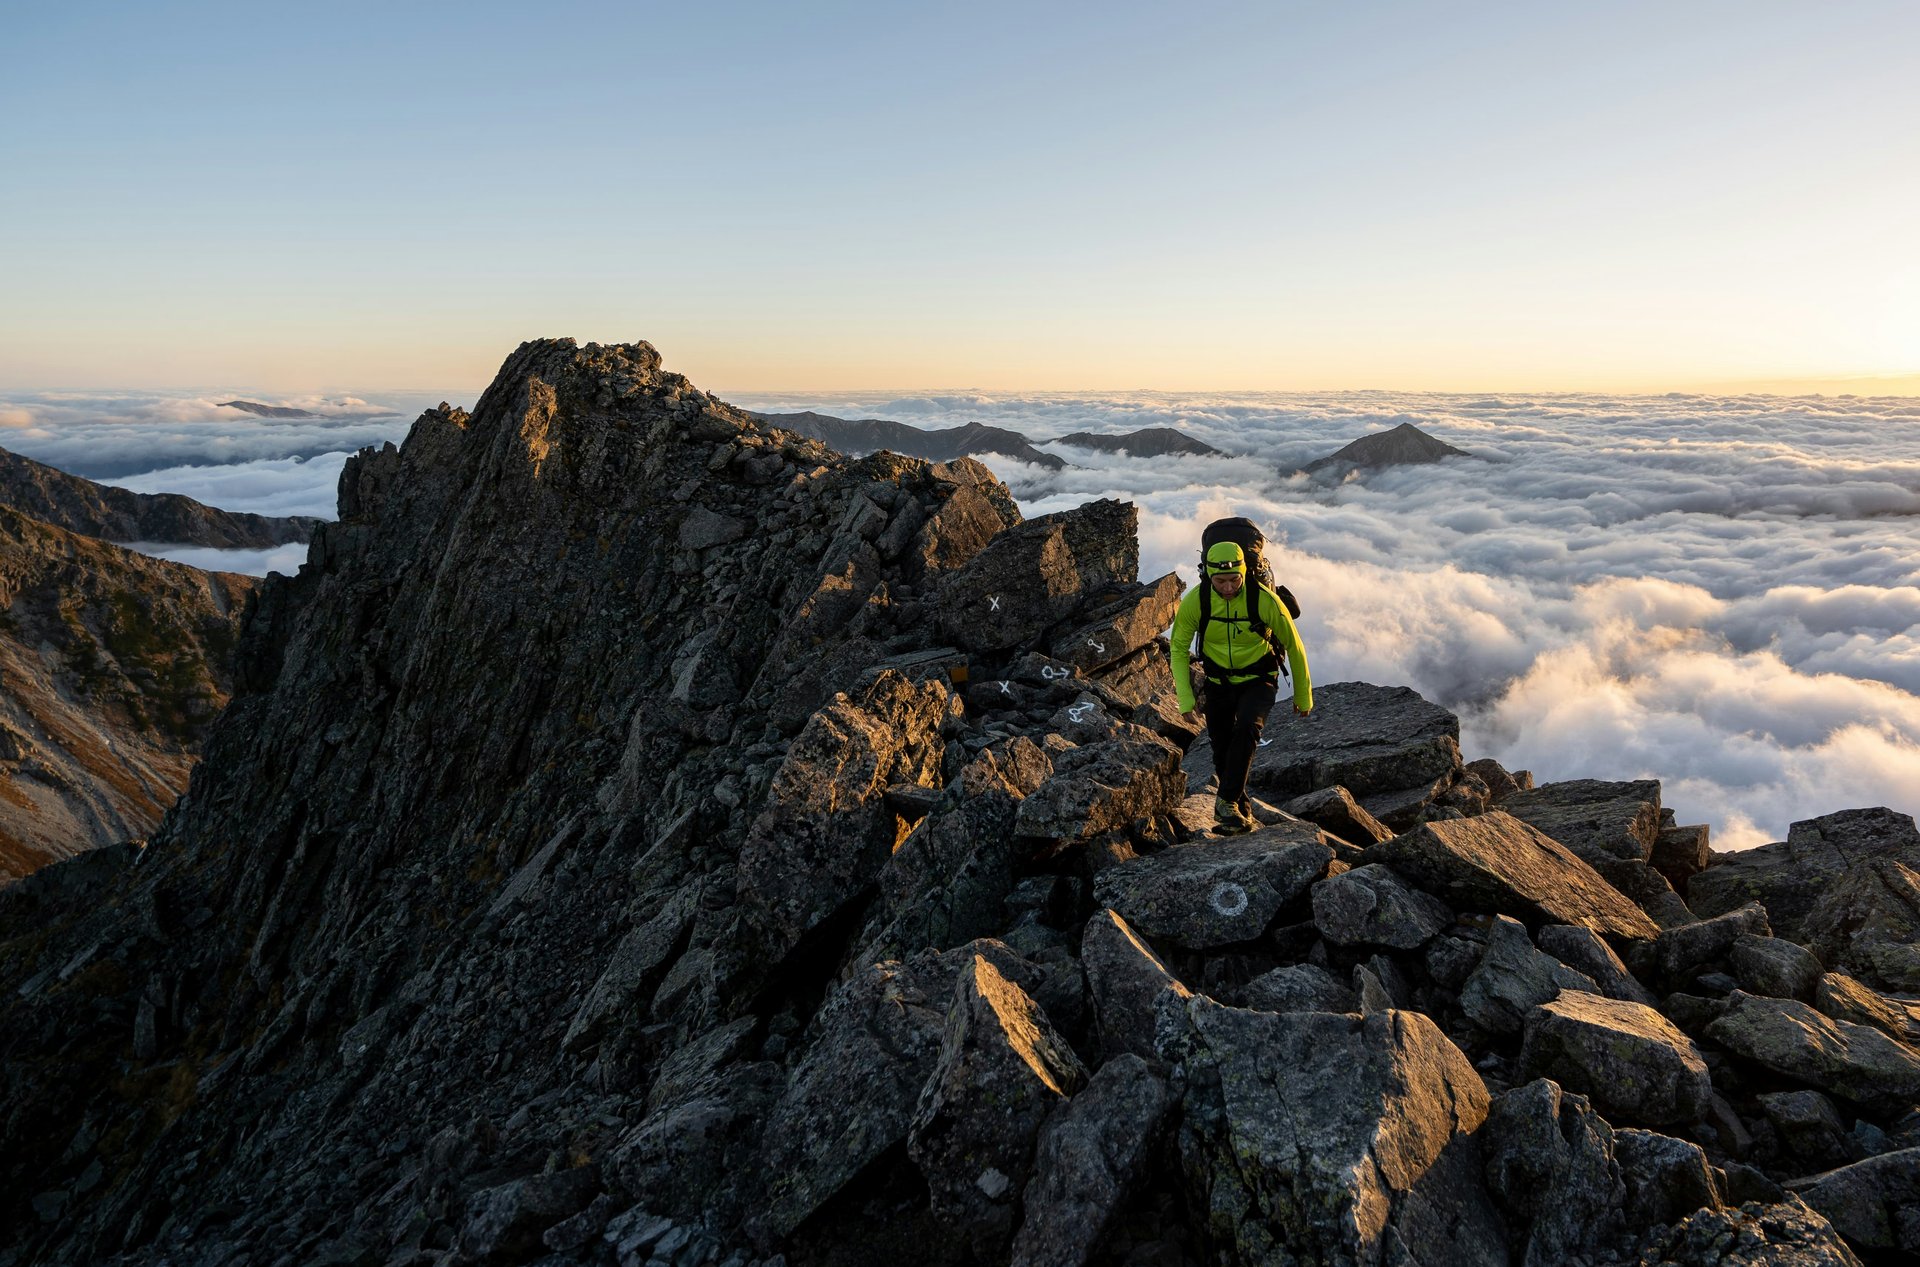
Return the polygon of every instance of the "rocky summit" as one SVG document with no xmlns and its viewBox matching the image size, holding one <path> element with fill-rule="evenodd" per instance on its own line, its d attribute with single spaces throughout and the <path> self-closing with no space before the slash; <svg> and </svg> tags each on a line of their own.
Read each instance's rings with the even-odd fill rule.
<svg viewBox="0 0 1920 1267">
<path fill-rule="evenodd" d="M 1316 720 L 1274 723 L 1255 778 L 1257 832 L 1214 841 L 1205 744 L 1173 704 L 1164 640 L 1180 582 L 1139 576 L 1135 509 L 1109 500 L 1027 521 L 984 467 L 877 454 L 856 461 L 742 413 L 665 370 L 651 346 L 523 344 L 473 409 L 427 412 L 402 445 L 358 454 L 298 576 L 270 578 L 246 612 L 231 700 L 185 795 L 142 850 L 95 851 L 0 893 L 0 1263 L 716 1265 L 887 1264 L 1848 1264 L 1920 1252 L 1920 1005 L 1896 989 L 1915 935 L 1896 870 L 1919 863 L 1913 821 L 1880 809 L 1814 819 L 1738 875 L 1660 804 L 1658 782 L 1546 784 L 1459 753 L 1457 720 L 1408 692 L 1354 683 L 1328 687 Z M 1853 882 L 1840 899 L 1807 902 L 1781 868 L 1813 855 Z M 1807 946 L 1781 938 L 1765 902 L 1779 893 Z"/>
</svg>

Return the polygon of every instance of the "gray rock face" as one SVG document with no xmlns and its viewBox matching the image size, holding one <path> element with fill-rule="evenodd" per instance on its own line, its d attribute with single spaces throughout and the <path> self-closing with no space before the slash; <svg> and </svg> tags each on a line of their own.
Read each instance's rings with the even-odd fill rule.
<svg viewBox="0 0 1920 1267">
<path fill-rule="evenodd" d="M 760 1172 L 767 1178 L 762 1208 L 749 1217 L 749 1228 L 761 1236 L 785 1237 L 881 1153 L 905 1139 L 922 1091 L 938 1064 L 956 978 L 979 952 L 965 948 L 941 956 L 923 955 L 904 965 L 893 961 L 862 968 L 830 995 L 811 1025 L 814 1041 L 793 1069 L 781 1099 L 767 1115 Z"/>
<path fill-rule="evenodd" d="M 1523 925 L 1513 918 L 1497 916 L 1488 932 L 1487 948 L 1461 990 L 1460 1004 L 1467 1016 L 1488 1033 L 1509 1034 L 1518 1033 L 1536 1007 L 1557 997 L 1563 990 L 1599 994 L 1596 982 L 1534 947 Z"/>
<path fill-rule="evenodd" d="M 1770 933 L 1767 912 L 1755 903 L 1744 907 L 1691 924 L 1662 931 L 1654 944 L 1653 959 L 1660 978 L 1669 988 L 1681 988 L 1699 973 L 1725 964 L 1741 936 L 1769 937 Z"/>
<path fill-rule="evenodd" d="M 1912 869 L 1920 869 L 1920 833 L 1910 816 L 1882 808 L 1849 810 L 1791 824 L 1788 840 L 1729 855 L 1715 855 L 1712 865 L 1688 881 L 1688 904 L 1701 916 L 1721 914 L 1756 900 L 1764 906 L 1777 935 L 1803 943 L 1807 940 L 1803 923 L 1820 897 L 1832 891 L 1849 870 L 1878 858 L 1890 858 Z"/>
<path fill-rule="evenodd" d="M 908 1137 L 909 1153 L 928 1181 L 934 1215 L 988 1255 L 1000 1252 L 1012 1232 L 1020 1194 L 1030 1176 L 1036 1136 L 1050 1111 L 1084 1084 L 1087 1072 L 1028 996 L 980 955 L 960 972 L 935 1071 L 921 1097 Z"/>
<path fill-rule="evenodd" d="M 1093 674 L 1152 644 L 1171 624 L 1185 586 L 1176 573 L 1170 573 L 1149 584 L 1128 586 L 1116 597 L 1086 612 L 1074 628 L 1053 636 L 1051 653 L 1054 659 L 1070 665 L 1084 673 Z"/>
<path fill-rule="evenodd" d="M 1415 950 L 1453 922 L 1453 913 L 1443 902 L 1405 884 L 1385 866 L 1367 865 L 1316 882 L 1311 891 L 1315 925 L 1328 941 L 1341 946 L 1372 945 L 1402 950 Z"/>
<path fill-rule="evenodd" d="M 763 920 L 776 955 L 782 953 L 875 879 L 897 843 L 897 820 L 883 798 L 889 785 L 937 786 L 944 745 L 939 732 L 959 703 L 940 681 L 914 682 L 886 673 L 857 701 L 841 698 L 814 715 L 790 748 L 770 787 L 767 806 L 749 834 L 738 863 L 740 893 Z"/>
<path fill-rule="evenodd" d="M 1652 938 L 1659 932 L 1650 919 L 1570 851 L 1526 824 L 1498 810 L 1476 819 L 1426 823 L 1369 851 L 1370 861 L 1381 862 L 1458 910 L 1508 912 L 1537 922 L 1573 924 L 1613 938 Z"/>
<path fill-rule="evenodd" d="M 1673 1226 L 1655 1231 L 1642 1245 L 1634 1267 L 1860 1267 L 1860 1261 L 1827 1220 L 1795 1198 L 1779 1204 L 1751 1202 L 1731 1209 L 1702 1209 Z"/>
<path fill-rule="evenodd" d="M 1007 650 L 1039 637 L 1043 632 L 1071 615 L 1085 594 L 1110 581 L 1134 583 L 1138 571 L 1137 510 L 1131 503 L 1103 500 L 1028 521 L 995 536 L 977 556 L 942 582 L 936 613 L 942 635 L 955 646 L 974 653 Z"/>
<path fill-rule="evenodd" d="M 1103 1051 L 1111 1058 L 1130 1052 L 1146 1058 L 1155 1058 L 1154 1032 L 1161 995 L 1171 993 L 1184 999 L 1190 992 L 1120 916 L 1110 910 L 1099 910 L 1087 921 L 1080 954 L 1098 1022 Z"/>
<path fill-rule="evenodd" d="M 1893 858 L 1877 858 L 1854 867 L 1816 901 L 1801 928 L 1809 946 L 1828 967 L 1849 972 L 1874 986 L 1901 992 L 1920 992 L 1920 870 Z"/>
<path fill-rule="evenodd" d="M 1234 1261 L 1441 1264 L 1500 1263 L 1506 1256 L 1498 1218 L 1484 1196 L 1474 1135 L 1489 1104 L 1483 1083 L 1461 1052 L 1422 1014 L 1392 1010 L 1365 1017 L 1310 1013 L 1277 1014 L 1231 1009 L 1196 995 L 1178 1005 L 1162 1005 L 1162 1054 L 1185 1068 L 1187 1079 L 1179 1137 L 1182 1164 L 1195 1208 L 1207 1211 L 1206 1235 Z"/>
<path fill-rule="evenodd" d="M 1878 1030 L 1828 1018 L 1806 1005 L 1795 1001 L 1756 996 L 1735 991 L 1726 1010 L 1707 1026 L 1707 1038 L 1733 1053 L 1773 1071 L 1868 1107 L 1892 1108 L 1920 1101 L 1920 1056 Z"/>
<path fill-rule="evenodd" d="M 1704 825 L 1662 827 L 1655 840 L 1653 851 L 1648 861 L 1665 876 L 1676 889 L 1684 892 L 1691 877 L 1707 867 L 1711 857 L 1709 828 Z"/>
<path fill-rule="evenodd" d="M 1245 1006 L 1256 1010 L 1274 1012 L 1315 1012 L 1348 1013 L 1360 1011 L 1360 1003 L 1353 989 L 1316 964 L 1307 963 L 1276 968 L 1253 979 L 1241 990 Z"/>
<path fill-rule="evenodd" d="M 1461 767 L 1458 720 L 1451 712 L 1432 704 L 1408 688 L 1383 688 L 1358 681 L 1316 687 L 1314 713 L 1308 718 L 1296 717 L 1284 698 L 1269 716 L 1263 736 L 1270 742 L 1255 755 L 1249 786 L 1264 792 L 1293 797 L 1338 784 L 1357 797 L 1412 787 L 1454 777 Z"/>
<path fill-rule="evenodd" d="M 1660 783 L 1656 780 L 1618 782 L 1584 779 L 1547 784 L 1508 797 L 1500 807 L 1588 860 L 1601 856 L 1644 862 L 1650 858 L 1660 830 Z"/>
<path fill-rule="evenodd" d="M 1730 966 L 1744 988 L 1751 993 L 1810 1001 L 1823 972 L 1820 961 L 1807 949 L 1784 939 L 1743 933 L 1736 938 L 1729 954 Z"/>
<path fill-rule="evenodd" d="M 1535 940 L 1539 947 L 1565 964 L 1593 980 L 1606 997 L 1634 1002 L 1651 1007 L 1657 1005 L 1658 999 L 1638 981 L 1606 942 L 1590 929 L 1569 925 L 1549 925 L 1539 930 Z"/>
<path fill-rule="evenodd" d="M 463 1262 L 484 1266 L 524 1261 L 541 1249 L 541 1232 L 582 1209 L 599 1189 L 599 1176 L 593 1168 L 586 1167 L 520 1179 L 476 1193 L 469 1201 L 458 1247 Z"/>
<path fill-rule="evenodd" d="M 1792 1185 L 1798 1196 L 1822 1216 L 1856 1249 L 1920 1255 L 1920 1147 L 1875 1156 Z"/>
<path fill-rule="evenodd" d="M 1165 1081 L 1138 1055 L 1123 1054 L 1104 1063 L 1083 1090 L 1055 1108 L 1040 1133 L 1031 1178 L 1024 1194 L 1025 1213 L 1011 1253 L 1011 1267 L 1081 1267 L 1089 1261 L 1130 1198 L 1143 1184 L 1173 1102 Z"/>
<path fill-rule="evenodd" d="M 1613 1153 L 1627 1191 L 1624 1212 L 1629 1227 L 1639 1231 L 1673 1223 L 1701 1209 L 1717 1208 L 1721 1202 L 1712 1167 L 1699 1144 L 1640 1129 L 1618 1129 L 1613 1132 Z"/>
<path fill-rule="evenodd" d="M 1527 1263 L 1562 1263 L 1619 1245 L 1626 1233 L 1621 1212 L 1628 1193 L 1614 1158 L 1613 1133 L 1581 1094 L 1564 1094 L 1558 1085 L 1543 1078 L 1505 1092 L 1493 1100 L 1481 1135 L 1488 1189 L 1500 1202 L 1519 1261 Z"/>
<path fill-rule="evenodd" d="M 1298 796 L 1281 807 L 1287 813 L 1318 825 L 1343 840 L 1363 848 L 1391 838 L 1394 832 L 1358 804 L 1344 787 L 1336 785 Z"/>
<path fill-rule="evenodd" d="M 1887 998 L 1843 974 L 1828 973 L 1823 975 L 1814 992 L 1814 1004 L 1824 1014 L 1833 1019 L 1877 1028 L 1890 1037 L 1910 1046 L 1920 1047 L 1920 1001 Z"/>
<path fill-rule="evenodd" d="M 1569 1088 L 1590 1097 L 1611 1120 L 1659 1125 L 1689 1125 L 1703 1119 L 1713 1090 L 1705 1061 L 1691 1040 L 1653 1009 L 1640 1004 L 1569 991 L 1533 1010 L 1527 1017 L 1520 1062 L 1526 1075 L 1552 1078 Z"/>
<path fill-rule="evenodd" d="M 1021 803 L 1014 828 L 1019 835 L 1067 840 L 1083 839 L 1126 826 L 1135 819 L 1170 812 L 1186 795 L 1179 750 L 1146 729 L 1125 724 L 1119 738 L 1076 746 L 1054 757 L 1054 774 Z"/>
<path fill-rule="evenodd" d="M 1113 909 L 1141 932 L 1194 950 L 1252 940 L 1262 934 L 1281 907 L 1326 873 L 1332 853 L 1320 839 L 1319 829 L 1303 824 L 1282 824 L 1230 840 L 1182 845 L 1111 867 L 1095 877 L 1094 900 Z"/>
<path fill-rule="evenodd" d="M 1785 1151 L 1805 1169 L 1840 1167 L 1851 1160 L 1845 1124 L 1831 1099 L 1821 1092 L 1808 1090 L 1759 1094 L 1756 1098 Z"/>
</svg>

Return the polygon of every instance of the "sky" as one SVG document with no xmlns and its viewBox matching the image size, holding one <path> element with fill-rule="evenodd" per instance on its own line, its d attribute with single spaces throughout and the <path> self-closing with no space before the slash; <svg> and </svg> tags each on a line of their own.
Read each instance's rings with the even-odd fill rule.
<svg viewBox="0 0 1920 1267">
<path fill-rule="evenodd" d="M 194 389 L 271 394 L 434 391 L 470 401 L 512 347 L 527 337 L 654 341 L 694 381 L 730 393 L 875 389 L 1920 392 L 1920 251 L 1910 225 L 1920 198 L 1920 9 L 1908 1 L 1616 3 L 813 4 L 576 4 L 550 14 L 484 1 L 457 5 L 108 3 L 12 7 L 0 83 L 0 389 Z"/>
</svg>

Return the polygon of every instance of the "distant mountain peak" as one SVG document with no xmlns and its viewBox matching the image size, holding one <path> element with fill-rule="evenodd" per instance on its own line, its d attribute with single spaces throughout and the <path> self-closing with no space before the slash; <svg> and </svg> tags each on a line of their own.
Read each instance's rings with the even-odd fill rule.
<svg viewBox="0 0 1920 1267">
<path fill-rule="evenodd" d="M 319 416 L 309 411 L 293 407 L 275 406 L 245 400 L 233 400 L 219 403 L 221 407 L 234 408 L 257 416 L 278 419 L 313 419 Z"/>
<path fill-rule="evenodd" d="M 1219 450 L 1175 428 L 1142 428 L 1122 434 L 1103 434 L 1087 432 L 1076 432 L 1059 438 L 1055 443 L 1077 446 L 1104 452 L 1124 452 L 1134 457 L 1154 457 L 1172 454 L 1219 455 Z"/>
<path fill-rule="evenodd" d="M 1298 472 L 1311 475 L 1337 466 L 1352 469 L 1435 463 L 1449 457 L 1471 457 L 1476 456 L 1444 442 L 1407 421 L 1387 430 L 1360 437 L 1332 454 L 1309 463 Z"/>
</svg>

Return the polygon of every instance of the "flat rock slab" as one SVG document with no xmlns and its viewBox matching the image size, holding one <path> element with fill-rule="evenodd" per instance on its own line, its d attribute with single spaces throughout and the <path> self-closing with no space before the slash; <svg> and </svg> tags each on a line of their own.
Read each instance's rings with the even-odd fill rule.
<svg viewBox="0 0 1920 1267">
<path fill-rule="evenodd" d="M 1525 823 L 1499 810 L 1474 818 L 1427 823 L 1368 850 L 1369 861 L 1382 863 L 1458 910 L 1514 914 L 1532 923 L 1573 924 L 1613 938 L 1652 939 L 1660 931 L 1649 917 L 1572 852 Z"/>
<path fill-rule="evenodd" d="M 1832 1020 L 1805 1004 L 1791 1000 L 1761 997 L 1734 991 L 1725 1010 L 1707 1026 L 1706 1037 L 1732 1053 L 1785 1076 L 1870 1108 L 1898 1111 L 1920 1101 L 1920 1055 L 1875 1028 Z"/>
<path fill-rule="evenodd" d="M 1920 1255 L 1920 1148 L 1911 1148 L 1878 1156 L 1787 1185 L 1830 1222 L 1854 1248 Z"/>
<path fill-rule="evenodd" d="M 1584 779 L 1545 784 L 1502 800 L 1501 809 L 1530 824 L 1583 857 L 1595 854 L 1643 862 L 1650 858 L 1660 831 L 1660 783 L 1656 780 L 1618 782 Z"/>
<path fill-rule="evenodd" d="M 1203 996 L 1162 1004 L 1162 1056 L 1188 1070 L 1178 1146 L 1193 1208 L 1207 1213 L 1207 1234 L 1237 1262 L 1490 1264 L 1508 1261 L 1498 1218 L 1486 1197 L 1473 1133 L 1485 1119 L 1489 1102 L 1483 1082 L 1465 1057 L 1423 1013 L 1387 1011 L 1364 1017 L 1302 1012 L 1278 1014 L 1225 1007 Z"/>
<path fill-rule="evenodd" d="M 1313 713 L 1297 717 L 1285 695 L 1269 715 L 1263 736 L 1270 742 L 1256 752 L 1250 778 L 1251 787 L 1290 797 L 1341 784 L 1356 798 L 1422 785 L 1453 776 L 1461 767 L 1458 717 L 1406 687 L 1382 687 L 1362 682 L 1344 682 L 1316 688 Z"/>
<path fill-rule="evenodd" d="M 1108 868 L 1095 878 L 1095 901 L 1114 910 L 1143 934 L 1195 950 L 1252 940 L 1263 933 L 1279 909 L 1326 873 L 1333 854 L 1317 827 L 1302 823 L 1265 827 L 1242 837 L 1177 846 Z"/>
<path fill-rule="evenodd" d="M 1535 1008 L 1528 1016 L 1520 1060 L 1524 1076 L 1553 1078 L 1566 1088 L 1589 1096 L 1608 1118 L 1656 1125 L 1692 1124 L 1704 1117 L 1713 1090 L 1703 1056 L 1691 1040 L 1651 1007 L 1571 990 Z"/>
<path fill-rule="evenodd" d="M 1920 832 L 1911 816 L 1883 808 L 1849 810 L 1791 824 L 1788 840 L 1729 855 L 1715 855 L 1711 865 L 1688 880 L 1688 904 L 1701 916 L 1717 915 L 1756 900 L 1766 908 L 1776 934 L 1806 944 L 1803 923 L 1819 899 L 1831 890 L 1853 868 L 1877 858 L 1890 858 L 1910 868 L 1920 869 Z"/>
</svg>

